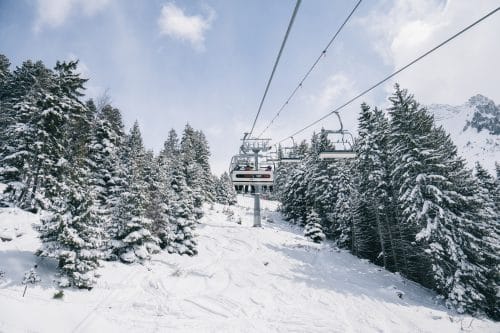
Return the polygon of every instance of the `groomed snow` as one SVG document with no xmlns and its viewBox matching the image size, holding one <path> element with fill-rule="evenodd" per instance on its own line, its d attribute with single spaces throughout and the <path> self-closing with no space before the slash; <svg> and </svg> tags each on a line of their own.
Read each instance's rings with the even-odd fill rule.
<svg viewBox="0 0 500 333">
<path fill-rule="evenodd" d="M 276 202 L 264 201 L 262 215 L 270 219 L 263 222 L 263 228 L 251 228 L 253 198 L 239 197 L 239 206 L 230 208 L 234 213 L 233 221 L 228 220 L 223 206 L 205 207 L 206 214 L 198 228 L 199 255 L 191 257 L 160 253 L 142 265 L 127 265 L 115 262 L 104 264 L 100 271 L 101 277 L 93 291 L 66 289 L 62 301 L 51 298 L 57 290 L 53 285 L 56 263 L 49 260 L 40 261 L 38 271 L 42 280 L 37 286 L 28 288 L 26 296 L 22 297 L 24 287 L 21 283 L 23 276 L 39 259 L 33 253 L 39 245 L 36 235 L 30 226 L 38 221 L 38 216 L 13 209 L 0 209 L 0 229 L 15 234 L 12 241 L 0 242 L 0 269 L 6 273 L 0 280 L 0 332 L 200 332 L 441 332 L 458 332 L 462 329 L 471 332 L 500 332 L 500 324 L 455 314 L 436 304 L 433 293 L 369 263 L 362 261 L 343 251 L 339 251 L 330 243 L 318 245 L 306 240 L 302 235 L 302 230 L 289 225 L 275 212 Z M 240 216 L 242 225 L 235 223 Z"/>
</svg>

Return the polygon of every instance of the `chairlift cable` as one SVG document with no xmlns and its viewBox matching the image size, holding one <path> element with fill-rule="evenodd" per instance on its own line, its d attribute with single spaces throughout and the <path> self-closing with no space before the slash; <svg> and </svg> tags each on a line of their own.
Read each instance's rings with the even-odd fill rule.
<svg viewBox="0 0 500 333">
<path fill-rule="evenodd" d="M 249 133 L 249 137 L 252 134 L 259 116 L 264 102 L 268 92 L 269 88 L 277 67 L 287 40 L 293 24 L 301 2 L 301 0 L 297 0 L 294 10 L 292 15 L 286 32 L 276 59 L 270 76 L 268 81 L 263 95 L 259 105 L 257 113 L 253 122 L 252 128 Z"/>
<path fill-rule="evenodd" d="M 359 0 L 347 17 L 340 26 L 335 33 L 326 46 L 321 52 L 320 54 L 306 73 L 278 111 L 272 119 L 266 126 L 262 132 L 258 135 L 259 139 L 270 127 L 289 103 L 298 91 L 320 61 L 326 54 L 328 50 L 345 26 L 359 6 L 363 0 Z"/>
<path fill-rule="evenodd" d="M 500 10 L 499 6 L 488 13 L 442 42 L 428 51 L 418 57 L 406 65 L 400 68 L 386 77 L 365 90 L 332 111 L 331 111 L 320 118 L 299 130 L 298 130 L 291 135 L 279 141 L 276 145 L 277 145 L 293 136 L 295 136 L 310 128 L 315 125 L 334 114 L 339 112 L 342 109 L 380 85 L 384 83 L 398 74 L 411 66 L 427 56 L 456 38 L 494 14 Z"/>
</svg>

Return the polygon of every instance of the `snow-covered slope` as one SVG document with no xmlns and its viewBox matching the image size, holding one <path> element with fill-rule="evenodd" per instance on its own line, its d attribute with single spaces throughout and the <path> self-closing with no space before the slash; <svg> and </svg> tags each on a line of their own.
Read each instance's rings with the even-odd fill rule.
<svg viewBox="0 0 500 333">
<path fill-rule="evenodd" d="M 439 104 L 432 104 L 427 107 L 430 112 L 434 115 L 437 123 L 443 126 L 457 146 L 460 154 L 468 161 L 470 167 L 473 167 L 477 160 L 492 173 L 495 171 L 495 161 L 500 163 L 500 106 L 495 105 L 493 101 L 481 95 L 472 96 L 465 104 L 459 106 L 455 106 Z"/>
<path fill-rule="evenodd" d="M 56 291 L 52 283 L 56 269 L 55 262 L 48 260 L 40 262 L 38 272 L 42 279 L 40 284 L 28 289 L 26 296 L 22 297 L 23 287 L 20 283 L 24 272 L 40 259 L 32 254 L 39 244 L 35 232 L 28 227 L 37 221 L 38 216 L 13 209 L 0 209 L 0 225 L 6 230 L 24 230 L 23 234 L 6 242 L 0 242 L 0 267 L 5 273 L 0 285 L 0 332 L 208 332 L 459 332 L 462 328 L 470 332 L 500 332 L 500 325 L 489 321 L 457 315 L 437 304 L 433 293 L 413 283 L 337 249 L 330 243 L 319 245 L 307 241 L 302 235 L 302 231 L 282 221 L 274 202 L 263 201 L 264 228 L 252 228 L 252 198 L 240 197 L 238 206 L 231 208 L 233 215 L 223 212 L 224 207 L 216 205 L 213 210 L 206 208 L 206 214 L 198 229 L 199 255 L 194 257 L 183 257 L 162 253 L 142 265 L 126 265 L 118 263 L 105 263 L 98 284 L 92 291 L 67 289 L 62 301 L 51 298 Z M 235 223 L 241 218 L 242 225 Z"/>
</svg>

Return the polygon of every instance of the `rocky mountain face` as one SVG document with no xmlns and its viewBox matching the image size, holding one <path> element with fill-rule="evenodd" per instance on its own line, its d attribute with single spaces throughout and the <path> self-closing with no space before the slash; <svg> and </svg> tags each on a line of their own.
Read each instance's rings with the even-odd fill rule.
<svg viewBox="0 0 500 333">
<path fill-rule="evenodd" d="M 434 104 L 427 106 L 428 110 L 433 114 L 438 125 L 442 126 L 450 133 L 451 137 L 457 146 L 460 154 L 465 158 L 471 167 L 478 161 L 491 172 L 494 173 L 495 167 L 495 162 L 500 163 L 500 105 L 496 105 L 494 101 L 480 94 L 471 97 L 464 105 L 455 106 L 440 104 Z"/>
<path fill-rule="evenodd" d="M 485 130 L 494 135 L 500 135 L 500 105 L 496 105 L 493 101 L 481 95 L 477 95 L 470 98 L 468 104 L 476 109 L 473 115 L 472 120 L 468 120 L 466 127 L 463 129 L 466 130 L 469 126 L 476 129 L 479 132 Z"/>
</svg>

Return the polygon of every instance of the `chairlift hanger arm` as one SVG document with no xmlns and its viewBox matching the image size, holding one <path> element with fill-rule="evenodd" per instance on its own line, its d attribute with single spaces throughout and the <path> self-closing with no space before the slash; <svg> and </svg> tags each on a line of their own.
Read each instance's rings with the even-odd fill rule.
<svg viewBox="0 0 500 333">
<path fill-rule="evenodd" d="M 341 117 L 338 111 L 333 111 L 332 113 L 336 115 L 338 119 L 340 126 L 340 131 L 343 131 L 343 124 L 341 118 Z"/>
</svg>

